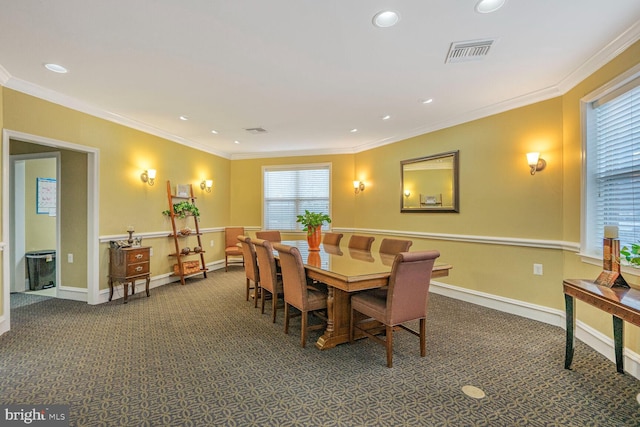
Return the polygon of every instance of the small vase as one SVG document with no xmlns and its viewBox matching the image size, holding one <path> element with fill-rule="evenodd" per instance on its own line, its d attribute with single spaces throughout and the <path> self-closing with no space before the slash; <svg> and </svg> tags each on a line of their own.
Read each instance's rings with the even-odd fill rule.
<svg viewBox="0 0 640 427">
<path fill-rule="evenodd" d="M 320 249 L 321 237 L 321 226 L 317 226 L 311 233 L 312 234 L 307 233 L 308 249 L 311 251 L 319 251 Z"/>
</svg>

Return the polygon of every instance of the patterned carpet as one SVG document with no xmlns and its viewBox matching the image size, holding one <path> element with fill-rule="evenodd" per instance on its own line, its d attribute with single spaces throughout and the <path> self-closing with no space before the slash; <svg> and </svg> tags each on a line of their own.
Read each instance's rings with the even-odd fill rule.
<svg viewBox="0 0 640 427">
<path fill-rule="evenodd" d="M 640 406 L 636 400 L 640 382 L 628 375 L 617 374 L 613 363 L 578 341 L 572 371 L 563 369 L 564 333 L 562 329 L 432 294 L 427 325 L 427 357 L 420 359 L 417 338 L 403 331 L 396 334 L 393 369 L 386 368 L 384 348 L 367 339 L 325 351 L 316 350 L 311 340 L 304 350 L 299 345 L 299 318 L 293 321 L 289 336 L 284 335 L 282 310 L 275 325 L 244 297 L 244 273 L 240 268 L 210 273 L 208 279 L 190 279 L 185 287 L 175 283 L 151 290 L 151 298 L 136 294 L 125 306 L 119 300 L 97 306 L 71 301 L 52 299 L 12 309 L 12 330 L 0 337 L 0 404 L 69 404 L 71 426 L 574 426 L 640 426 Z M 467 384 L 482 389 L 487 396 L 476 400 L 461 391 Z"/>
</svg>

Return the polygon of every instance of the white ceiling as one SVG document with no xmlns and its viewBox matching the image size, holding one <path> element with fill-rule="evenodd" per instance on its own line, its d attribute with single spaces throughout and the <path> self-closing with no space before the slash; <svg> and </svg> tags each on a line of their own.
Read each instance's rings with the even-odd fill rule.
<svg viewBox="0 0 640 427">
<path fill-rule="evenodd" d="M 474 12 L 475 0 L 121 0 L 99 1 L 77 0 L 0 0 L 0 84 L 229 158 L 326 153 L 352 153 L 555 96 L 563 93 L 640 38 L 640 0 L 507 0 L 505 7 L 489 15 Z M 496 38 L 489 54 L 480 61 L 444 64 L 451 42 Z M 383 29 L 372 26 L 372 15 L 383 9 L 397 10 L 402 18 L 395 27 Z M 53 61 L 68 68 L 69 74 L 54 74 L 42 66 Z M 244 129 L 262 126 L 268 133 L 254 135 Z M 429 98 L 434 102 L 425 105 L 419 101 Z M 188 115 L 189 121 L 180 121 L 179 115 Z"/>
</svg>

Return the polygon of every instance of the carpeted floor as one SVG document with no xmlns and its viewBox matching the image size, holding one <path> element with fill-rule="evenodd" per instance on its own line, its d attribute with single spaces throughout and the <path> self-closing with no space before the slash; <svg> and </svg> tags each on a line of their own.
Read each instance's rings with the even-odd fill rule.
<svg viewBox="0 0 640 427">
<path fill-rule="evenodd" d="M 574 426 L 640 426 L 639 381 L 630 376 L 617 374 L 613 363 L 578 341 L 572 371 L 563 369 L 564 331 L 555 327 L 436 295 L 431 295 L 427 328 L 427 357 L 420 359 L 417 337 L 399 331 L 395 341 L 394 368 L 386 369 L 384 348 L 367 339 L 321 352 L 312 345 L 318 334 L 312 334 L 306 349 L 299 347 L 299 318 L 293 321 L 289 336 L 284 335 L 282 310 L 275 325 L 250 302 L 244 301 L 244 273 L 240 268 L 210 273 L 208 279 L 190 279 L 185 287 L 178 283 L 152 289 L 150 299 L 141 292 L 124 305 L 119 300 L 96 306 L 56 298 L 12 309 L 12 330 L 0 337 L 0 404 L 69 404 L 71 426 Z M 468 384 L 482 389 L 486 396 L 477 400 L 461 391 Z"/>
</svg>

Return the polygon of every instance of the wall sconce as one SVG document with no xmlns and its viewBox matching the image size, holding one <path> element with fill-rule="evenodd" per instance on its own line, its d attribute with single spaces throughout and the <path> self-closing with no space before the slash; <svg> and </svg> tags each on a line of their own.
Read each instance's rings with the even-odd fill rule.
<svg viewBox="0 0 640 427">
<path fill-rule="evenodd" d="M 543 170 L 546 166 L 546 161 L 538 156 L 541 154 L 537 152 L 526 153 L 528 163 L 530 167 L 530 174 L 533 175 L 538 171 Z"/>
<path fill-rule="evenodd" d="M 408 190 L 405 190 L 404 192 L 404 196 L 408 198 L 411 194 L 412 193 Z"/>
<path fill-rule="evenodd" d="M 210 180 L 203 180 L 200 184 L 200 188 L 208 193 L 210 193 L 212 189 L 213 181 L 209 179 Z"/>
<path fill-rule="evenodd" d="M 154 184 L 155 179 L 156 175 L 156 170 L 154 169 L 148 169 L 143 172 L 140 176 L 141 181 L 148 184 L 148 185 L 153 186 Z"/>
<path fill-rule="evenodd" d="M 355 189 L 355 194 L 357 194 L 365 190 L 365 184 L 361 181 L 353 181 L 354 191 Z"/>
</svg>

